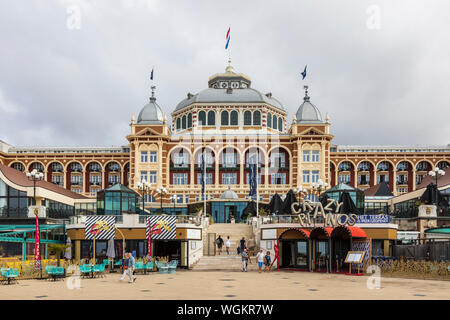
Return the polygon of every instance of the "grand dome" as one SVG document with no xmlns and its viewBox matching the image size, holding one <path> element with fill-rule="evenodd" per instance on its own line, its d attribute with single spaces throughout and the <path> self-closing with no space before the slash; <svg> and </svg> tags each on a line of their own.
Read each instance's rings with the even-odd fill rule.
<svg viewBox="0 0 450 320">
<path fill-rule="evenodd" d="M 225 73 L 221 73 L 211 76 L 208 82 L 208 88 L 194 95 L 188 93 L 187 97 L 178 104 L 175 110 L 175 112 L 195 103 L 265 103 L 283 111 L 285 111 L 281 103 L 277 99 L 273 98 L 271 93 L 263 94 L 257 90 L 250 88 L 251 82 L 249 77 L 243 74 L 235 72 L 229 60 L 229 64 L 226 68 Z"/>
<path fill-rule="evenodd" d="M 154 96 L 154 87 L 152 87 L 152 96 L 150 99 L 149 103 L 144 106 L 138 115 L 137 124 L 163 124 L 164 119 L 164 115 L 160 106 L 156 103 L 156 99 Z"/>
<path fill-rule="evenodd" d="M 296 122 L 299 123 L 323 123 L 322 116 L 319 110 L 315 105 L 310 102 L 310 98 L 308 95 L 307 86 L 305 86 L 306 91 L 305 92 L 304 102 L 301 104 L 297 111 L 296 116 Z"/>
</svg>

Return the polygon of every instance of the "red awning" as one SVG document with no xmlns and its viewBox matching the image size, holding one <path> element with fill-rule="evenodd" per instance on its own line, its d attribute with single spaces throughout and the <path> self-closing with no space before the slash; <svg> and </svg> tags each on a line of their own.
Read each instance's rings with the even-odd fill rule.
<svg viewBox="0 0 450 320">
<path fill-rule="evenodd" d="M 306 238 L 309 238 L 310 234 L 310 231 L 309 231 L 305 229 L 300 229 L 298 230 L 304 234 Z"/>
<path fill-rule="evenodd" d="M 358 227 L 352 226 L 346 226 L 346 227 L 350 232 L 352 237 L 355 238 L 367 238 L 367 236 L 366 232 L 362 229 Z"/>
<path fill-rule="evenodd" d="M 314 227 L 311 231 L 311 233 L 315 232 L 315 233 L 319 232 L 316 230 L 320 230 L 324 233 L 325 233 L 328 238 L 331 236 L 331 233 L 333 229 L 332 227 Z"/>
</svg>

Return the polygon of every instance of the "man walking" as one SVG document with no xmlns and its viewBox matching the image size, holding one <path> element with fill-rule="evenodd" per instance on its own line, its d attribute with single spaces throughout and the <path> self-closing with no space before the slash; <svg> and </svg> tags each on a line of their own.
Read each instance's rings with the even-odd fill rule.
<svg viewBox="0 0 450 320">
<path fill-rule="evenodd" d="M 216 243 L 218 248 L 219 254 L 220 255 L 222 251 L 222 247 L 224 242 L 222 238 L 221 239 L 221 235 L 220 234 L 216 240 Z"/>
<path fill-rule="evenodd" d="M 246 247 L 243 251 L 242 249 L 241 257 L 242 255 L 242 272 L 247 272 L 247 267 L 248 253 Z"/>
<path fill-rule="evenodd" d="M 136 277 L 132 275 L 135 269 L 135 259 L 130 252 L 129 254 L 128 252 L 128 275 L 130 279 L 129 283 L 133 283 L 136 279 Z"/>
<path fill-rule="evenodd" d="M 246 247 L 245 243 L 246 245 L 245 237 L 241 237 L 243 238 L 240 240 L 240 251 L 241 255 L 244 250 L 245 246 Z"/>
</svg>

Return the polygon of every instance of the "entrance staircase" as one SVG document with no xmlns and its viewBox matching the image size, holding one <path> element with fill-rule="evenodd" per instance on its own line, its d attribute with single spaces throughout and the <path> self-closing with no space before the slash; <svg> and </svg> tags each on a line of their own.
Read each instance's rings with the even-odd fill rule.
<svg viewBox="0 0 450 320">
<path fill-rule="evenodd" d="M 254 238 L 252 226 L 243 223 L 231 224 L 224 224 L 216 223 L 218 224 L 213 224 L 208 227 L 208 233 L 214 233 L 216 239 L 220 234 L 223 239 L 224 243 L 220 256 L 217 248 L 215 256 L 208 256 L 207 248 L 208 244 L 208 237 L 204 237 L 203 244 L 204 252 L 204 256 L 193 266 L 192 270 L 203 271 L 240 271 L 242 264 L 241 256 L 237 254 L 237 248 L 240 243 L 240 241 L 244 236 L 247 244 L 250 238 Z M 257 266 L 256 257 L 251 256 L 251 262 L 253 263 L 248 264 L 247 270 L 258 270 Z M 225 242 L 228 236 L 230 237 L 231 246 L 229 255 L 227 255 L 225 247 Z"/>
</svg>

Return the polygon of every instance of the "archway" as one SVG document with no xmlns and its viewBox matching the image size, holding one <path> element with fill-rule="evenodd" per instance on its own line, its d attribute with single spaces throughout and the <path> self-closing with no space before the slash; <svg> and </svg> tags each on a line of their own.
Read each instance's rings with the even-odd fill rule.
<svg viewBox="0 0 450 320">
<path fill-rule="evenodd" d="M 280 266 L 284 268 L 293 268 L 303 270 L 309 270 L 310 263 L 309 262 L 310 248 L 310 244 L 309 240 L 310 232 L 304 229 L 288 229 L 281 234 L 279 238 L 280 242 Z"/>
<path fill-rule="evenodd" d="M 329 227 L 316 227 L 311 230 L 310 236 L 311 244 L 311 252 L 310 256 L 311 270 L 318 272 L 328 272 L 329 268 L 330 245 L 331 245 L 330 237 L 333 228 Z"/>
</svg>

